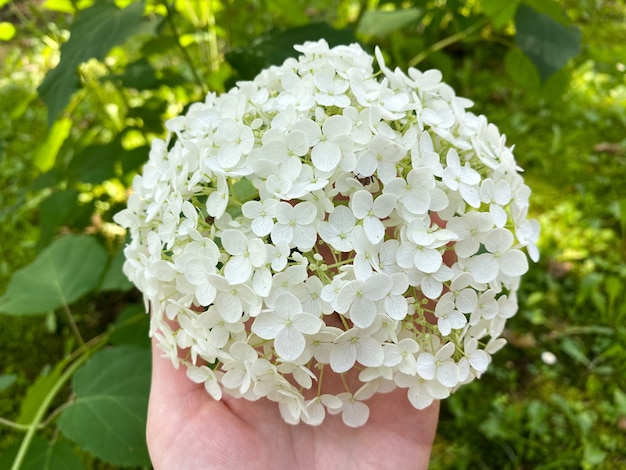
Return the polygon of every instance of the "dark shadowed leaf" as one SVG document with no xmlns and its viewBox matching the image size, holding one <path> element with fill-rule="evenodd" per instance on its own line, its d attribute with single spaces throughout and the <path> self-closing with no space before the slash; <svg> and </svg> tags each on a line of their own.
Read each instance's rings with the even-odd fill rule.
<svg viewBox="0 0 626 470">
<path fill-rule="evenodd" d="M 337 30 L 325 23 L 315 23 L 283 31 L 275 31 L 257 39 L 249 46 L 236 49 L 226 55 L 226 58 L 244 79 L 252 79 L 263 69 L 273 65 L 281 65 L 287 58 L 297 56 L 299 53 L 293 49 L 293 45 L 301 44 L 307 41 L 313 41 L 321 39 L 325 39 L 331 47 L 338 45 L 357 42 L 353 32 L 347 29 Z"/>
<path fill-rule="evenodd" d="M 76 395 L 75 402 L 63 411 L 58 422 L 59 427 L 66 436 L 99 458 L 116 465 L 128 466 L 133 465 L 148 465 L 150 462 L 145 441 L 145 432 L 147 408 L 151 369 L 151 356 L 149 350 L 128 346 L 118 346 L 113 348 L 96 353 L 73 377 L 73 389 Z"/>
<path fill-rule="evenodd" d="M 30 314 L 38 314 L 55 309 L 65 304 L 70 304 L 88 292 L 96 288 L 107 262 L 107 252 L 93 237 L 69 235 L 59 239 L 47 248 L 29 265 L 15 272 L 4 295 L 0 299 L 0 312 L 17 315 Z"/>
<path fill-rule="evenodd" d="M 89 183 L 100 183 L 115 176 L 115 162 L 120 159 L 124 150 L 118 140 L 102 145 L 95 145 L 87 147 L 74 156 L 68 165 L 66 175 L 69 181 Z"/>
<path fill-rule="evenodd" d="M 100 286 L 100 291 L 115 290 L 125 291 L 131 289 L 133 285 L 123 273 L 122 268 L 125 259 L 124 256 L 123 249 L 120 249 L 116 254 L 111 261 Z"/>
<path fill-rule="evenodd" d="M 77 66 L 92 58 L 100 60 L 115 46 L 121 44 L 127 39 L 142 28 L 141 20 L 144 8 L 144 1 L 133 2 L 126 8 L 121 10 L 111 1 L 100 1 L 80 13 L 70 30 L 70 39 L 61 46 L 61 59 L 57 67 L 49 71 L 39 89 L 40 95 L 48 107 L 48 122 L 50 126 L 68 103 L 72 95 L 78 88 Z"/>
<path fill-rule="evenodd" d="M 110 343 L 117 345 L 130 345 L 142 348 L 150 348 L 151 343 L 149 337 L 149 315 L 147 314 L 143 305 L 135 304 L 130 304 L 121 311 L 114 324 L 114 329 L 110 337 Z"/>
<path fill-rule="evenodd" d="M 80 460 L 70 445 L 65 442 L 48 442 L 36 435 L 28 450 L 20 468 L 22 470 L 81 470 L 84 468 Z M 0 458 L 0 468 L 5 469 L 12 468 L 12 464 L 19 450 L 19 444 L 15 444 L 4 451 Z"/>
<path fill-rule="evenodd" d="M 543 82 L 552 74 L 563 67 L 568 61 L 580 52 L 581 42 L 581 32 L 576 26 L 566 26 L 556 21 L 549 15 L 540 13 L 525 5 L 520 5 L 515 19 L 516 29 L 516 42 L 520 49 L 530 58 L 537 68 Z"/>
</svg>

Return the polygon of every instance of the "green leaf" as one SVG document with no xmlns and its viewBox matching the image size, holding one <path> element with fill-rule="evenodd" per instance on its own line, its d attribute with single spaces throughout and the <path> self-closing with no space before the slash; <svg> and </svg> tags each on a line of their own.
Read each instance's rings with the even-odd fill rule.
<svg viewBox="0 0 626 470">
<path fill-rule="evenodd" d="M 123 249 L 120 249 L 113 258 L 105 274 L 102 282 L 100 286 L 100 291 L 108 291 L 113 290 L 126 291 L 131 289 L 133 285 L 123 273 L 122 268 L 125 259 Z"/>
<path fill-rule="evenodd" d="M 34 163 L 37 168 L 42 172 L 45 172 L 49 170 L 54 166 L 59 150 L 69 135 L 72 123 L 70 119 L 66 118 L 55 121 L 46 138 L 40 146 L 35 156 Z"/>
<path fill-rule="evenodd" d="M 41 229 L 40 240 L 40 246 L 46 246 L 54 237 L 58 233 L 58 229 L 63 226 L 68 224 L 71 219 L 76 213 L 79 202 L 78 203 L 79 192 L 73 188 L 66 190 L 59 190 L 51 192 L 49 196 L 42 201 L 40 205 L 40 225 Z"/>
<path fill-rule="evenodd" d="M 547 15 L 555 21 L 565 26 L 569 26 L 571 22 L 570 21 L 566 14 L 562 4 L 559 0 L 523 0 L 523 3 L 538 13 Z"/>
<path fill-rule="evenodd" d="M 275 31 L 259 38 L 246 47 L 238 48 L 227 54 L 226 58 L 237 71 L 243 79 L 252 79 L 263 69 L 273 65 L 280 65 L 288 58 L 299 54 L 293 49 L 293 45 L 325 38 L 331 47 L 342 44 L 350 44 L 358 41 L 349 29 L 337 30 L 325 23 L 314 23 L 284 31 Z"/>
<path fill-rule="evenodd" d="M 402 29 L 410 25 L 419 23 L 426 12 L 420 8 L 407 8 L 390 11 L 369 10 L 364 13 L 358 26 L 357 32 L 362 34 L 376 36 L 385 36 L 394 31 Z"/>
<path fill-rule="evenodd" d="M 149 328 L 150 318 L 143 305 L 131 304 L 122 310 L 119 315 L 114 324 L 110 339 L 111 343 L 117 345 L 129 345 L 147 349 L 151 348 L 151 343 L 149 337 Z"/>
<path fill-rule="evenodd" d="M 100 1 L 80 13 L 77 19 L 70 28 L 70 39 L 61 46 L 61 59 L 56 68 L 48 72 L 38 91 L 48 107 L 48 122 L 50 126 L 66 106 L 74 92 L 78 89 L 78 81 L 77 68 L 81 63 L 93 58 L 102 60 L 113 47 L 122 43 L 141 28 L 141 21 L 144 9 L 144 1 L 135 2 L 121 11 L 112 2 Z"/>
<path fill-rule="evenodd" d="M 99 183 L 115 177 L 115 163 L 120 157 L 124 150 L 117 140 L 107 144 L 89 146 L 74 156 L 67 167 L 67 176 L 68 180 L 73 182 L 94 183 Z"/>
<path fill-rule="evenodd" d="M 258 190 L 252 183 L 249 179 L 243 177 L 234 184 L 232 188 L 233 194 L 237 201 L 243 203 L 252 199 L 258 196 Z"/>
<path fill-rule="evenodd" d="M 69 235 L 59 239 L 47 248 L 29 265 L 15 272 L 4 295 L 0 299 L 0 312 L 17 315 L 32 314 L 40 314 L 71 303 L 97 287 L 106 264 L 108 256 L 104 248 L 93 237 Z"/>
<path fill-rule="evenodd" d="M 509 50 L 506 54 L 504 60 L 505 69 L 510 78 L 519 85 L 529 90 L 537 91 L 541 86 L 540 78 L 536 67 L 531 61 L 520 49 L 515 48 Z"/>
<path fill-rule="evenodd" d="M 140 90 L 154 89 L 160 85 L 160 83 L 156 76 L 154 69 L 150 63 L 144 57 L 127 65 L 122 74 L 116 75 L 109 77 L 104 77 L 104 79 L 115 79 L 120 80 L 123 87 L 128 88 L 134 88 Z"/>
<path fill-rule="evenodd" d="M 28 425 L 32 423 L 42 402 L 50 390 L 61 376 L 66 365 L 66 360 L 60 360 L 52 370 L 47 373 L 42 373 L 28 388 L 25 395 L 20 404 L 20 412 L 16 422 Z"/>
<path fill-rule="evenodd" d="M 9 388 L 16 380 L 17 376 L 14 374 L 4 374 L 0 375 L 0 392 L 1 392 Z"/>
<path fill-rule="evenodd" d="M 58 425 L 64 435 L 101 459 L 113 464 L 125 466 L 136 465 L 148 465 L 150 462 L 145 441 L 145 433 L 147 409 L 151 370 L 151 355 L 149 349 L 141 349 L 129 346 L 119 346 L 96 353 L 73 377 L 73 389 L 77 399 L 59 416 Z"/>
<path fill-rule="evenodd" d="M 580 52 L 581 44 L 581 31 L 574 26 L 566 26 L 556 21 L 549 15 L 540 13 L 525 5 L 520 5 L 515 19 L 516 27 L 516 42 L 520 49 L 530 58 L 537 68 L 543 82 L 552 74 L 563 67 L 569 60 Z"/>
<path fill-rule="evenodd" d="M 65 442 L 48 442 L 38 436 L 35 436 L 22 463 L 20 470 L 81 470 L 84 468 L 80 460 L 70 445 Z M 19 450 L 19 444 L 15 444 L 7 449 L 0 458 L 0 468 L 11 468 L 13 462 Z"/>
</svg>

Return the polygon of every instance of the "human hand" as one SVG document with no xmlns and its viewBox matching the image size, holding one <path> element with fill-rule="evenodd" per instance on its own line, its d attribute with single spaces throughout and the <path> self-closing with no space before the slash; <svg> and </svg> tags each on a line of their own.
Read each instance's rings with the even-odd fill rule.
<svg viewBox="0 0 626 470">
<path fill-rule="evenodd" d="M 169 360 L 160 356 L 158 347 L 153 346 L 153 365 L 147 429 L 147 443 L 155 470 L 234 469 L 293 469 L 297 470 L 334 469 L 427 469 L 437 424 L 439 407 L 438 401 L 423 411 L 415 410 L 406 397 L 406 390 L 398 389 L 386 394 L 376 394 L 366 402 L 370 409 L 369 421 L 361 427 L 351 428 L 346 426 L 339 415 L 327 416 L 320 426 L 311 426 L 306 424 L 292 425 L 285 423 L 276 404 L 264 398 L 254 402 L 225 395 L 221 401 L 216 401 L 207 393 L 202 384 L 196 384 L 187 378 L 184 368 L 175 369 Z M 338 387 L 342 385 L 326 382 L 325 386 Z"/>
</svg>

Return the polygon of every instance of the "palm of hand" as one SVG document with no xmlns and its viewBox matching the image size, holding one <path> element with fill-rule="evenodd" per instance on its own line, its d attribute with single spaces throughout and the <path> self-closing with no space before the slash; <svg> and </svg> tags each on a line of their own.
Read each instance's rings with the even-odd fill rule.
<svg viewBox="0 0 626 470">
<path fill-rule="evenodd" d="M 404 390 L 398 389 L 388 394 L 378 394 L 367 401 L 370 411 L 369 421 L 360 428 L 349 428 L 342 421 L 340 416 L 327 416 L 322 425 L 314 427 L 303 424 L 292 426 L 284 422 L 276 404 L 263 399 L 255 402 L 225 396 L 221 401 L 214 401 L 201 386 L 187 379 L 184 369 L 175 370 L 169 361 L 160 357 L 155 353 L 153 363 L 153 375 L 148 418 L 147 440 L 155 470 L 232 469 L 376 469 L 426 469 L 438 419 L 438 402 L 423 411 L 417 411 L 410 405 Z"/>
</svg>

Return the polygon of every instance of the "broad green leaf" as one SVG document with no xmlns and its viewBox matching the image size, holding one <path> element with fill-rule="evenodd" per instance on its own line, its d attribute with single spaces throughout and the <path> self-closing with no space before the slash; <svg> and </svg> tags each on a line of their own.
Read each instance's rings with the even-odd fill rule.
<svg viewBox="0 0 626 470">
<path fill-rule="evenodd" d="M 129 151 L 125 151 L 122 157 L 122 162 L 123 174 L 128 177 L 133 177 L 132 172 L 139 169 L 148 159 L 150 147 L 146 146 L 141 146 L 143 147 L 138 147 Z"/>
<path fill-rule="evenodd" d="M 67 177 L 69 181 L 88 183 L 101 183 L 115 176 L 115 162 L 118 161 L 124 151 L 118 140 L 113 142 L 103 145 L 95 145 L 87 147 L 75 155 L 70 162 L 67 168 Z"/>
<path fill-rule="evenodd" d="M 121 311 L 113 326 L 113 331 L 110 337 L 110 343 L 117 345 L 129 345 L 148 349 L 151 345 L 149 337 L 149 328 L 150 318 L 143 305 L 135 304 L 131 304 Z"/>
<path fill-rule="evenodd" d="M 54 165 L 59 151 L 62 145 L 70 133 L 72 123 L 70 119 L 65 118 L 56 121 L 49 131 L 47 136 L 40 146 L 35 156 L 34 163 L 41 172 L 45 172 L 51 169 Z"/>
<path fill-rule="evenodd" d="M 116 290 L 125 291 L 131 289 L 133 285 L 123 273 L 122 268 L 125 259 L 123 249 L 120 249 L 112 259 L 102 281 L 100 287 L 100 291 L 105 291 Z"/>
<path fill-rule="evenodd" d="M 258 195 L 258 189 L 254 186 L 250 180 L 244 177 L 240 179 L 233 185 L 232 190 L 235 197 L 238 201 L 242 203 L 250 200 L 254 198 Z"/>
<path fill-rule="evenodd" d="M 3 374 L 1 375 L 0 376 L 0 392 L 4 391 L 5 390 L 11 386 L 16 380 L 17 376 L 14 374 Z"/>
<path fill-rule="evenodd" d="M 505 70 L 514 82 L 530 90 L 537 90 L 541 87 L 540 78 L 537 69 L 531 61 L 520 49 L 515 48 L 509 50 L 506 54 L 504 60 Z"/>
<path fill-rule="evenodd" d="M 522 0 L 522 3 L 529 7 L 538 13 L 547 15 L 555 21 L 565 26 L 569 26 L 571 23 L 565 12 L 562 2 L 558 0 Z M 519 0 L 516 1 L 519 3 Z"/>
<path fill-rule="evenodd" d="M 418 23 L 424 15 L 425 11 L 420 8 L 407 8 L 390 11 L 369 10 L 364 13 L 358 26 L 357 32 L 362 34 L 376 36 L 385 36 L 394 31 L 402 29 L 410 25 Z"/>
<path fill-rule="evenodd" d="M 122 466 L 139 465 L 148 465 L 150 462 L 145 441 L 146 418 L 151 369 L 151 355 L 149 350 L 128 346 L 119 346 L 96 353 L 73 377 L 73 389 L 77 399 L 59 416 L 58 425 L 64 435 L 99 458 L 113 464 Z"/>
<path fill-rule="evenodd" d="M 155 74 L 154 68 L 152 66 L 144 57 L 127 65 L 122 74 L 109 77 L 104 77 L 104 79 L 109 79 L 109 78 L 120 81 L 123 87 L 128 88 L 134 88 L 140 90 L 144 90 L 153 89 L 160 85 L 160 83 Z"/>
<path fill-rule="evenodd" d="M 69 221 L 76 212 L 79 202 L 78 203 L 79 192 L 73 188 L 66 190 L 57 190 L 50 193 L 50 195 L 43 200 L 40 205 L 40 225 L 41 229 L 40 242 L 41 246 L 47 245 L 55 236 L 58 232 L 59 227 L 69 225 Z"/>
<path fill-rule="evenodd" d="M 15 26 L 11 23 L 7 22 L 0 22 L 0 41 L 8 41 L 12 39 L 15 35 L 16 34 L 16 30 Z"/>
<path fill-rule="evenodd" d="M 25 395 L 20 404 L 20 412 L 16 421 L 21 424 L 31 424 L 34 419 L 41 404 L 47 394 L 61 376 L 66 365 L 67 360 L 60 360 L 52 370 L 46 373 L 42 373 L 28 388 Z"/>
<path fill-rule="evenodd" d="M 48 72 L 38 91 L 48 107 L 48 124 L 52 124 L 68 103 L 72 95 L 78 88 L 77 67 L 82 63 L 93 58 L 100 60 L 115 46 L 121 44 L 142 26 L 142 18 L 144 7 L 144 1 L 136 2 L 121 10 L 111 2 L 101 1 L 80 13 L 77 19 L 70 28 L 70 39 L 61 46 L 61 59 L 56 68 Z"/>
<path fill-rule="evenodd" d="M 19 470 L 81 470 L 84 468 L 79 458 L 70 445 L 66 442 L 50 442 L 46 441 L 39 436 L 35 436 L 28 450 Z M 20 444 L 18 443 L 10 447 L 4 452 L 0 458 L 0 468 L 5 469 L 11 468 L 14 460 L 18 452 Z"/>
<path fill-rule="evenodd" d="M 43 313 L 71 303 L 97 287 L 106 264 L 108 256 L 104 248 L 92 237 L 70 235 L 59 239 L 47 248 L 29 265 L 15 272 L 4 295 L 0 299 L 0 312 L 17 315 Z"/>
<path fill-rule="evenodd" d="M 526 5 L 520 5 L 515 19 L 516 29 L 516 42 L 520 49 L 530 58 L 537 68 L 543 82 L 552 74 L 563 67 L 568 61 L 580 52 L 581 42 L 581 31 L 574 26 L 566 26 L 556 21 L 550 15 L 539 13 Z"/>
<path fill-rule="evenodd" d="M 273 65 L 280 65 L 288 58 L 299 54 L 293 49 L 293 45 L 324 38 L 331 47 L 342 44 L 350 44 L 358 41 L 349 29 L 337 30 L 325 23 L 314 23 L 284 31 L 273 32 L 263 36 L 252 42 L 249 46 L 236 49 L 225 55 L 228 61 L 244 79 L 252 79 L 263 69 Z"/>
</svg>

